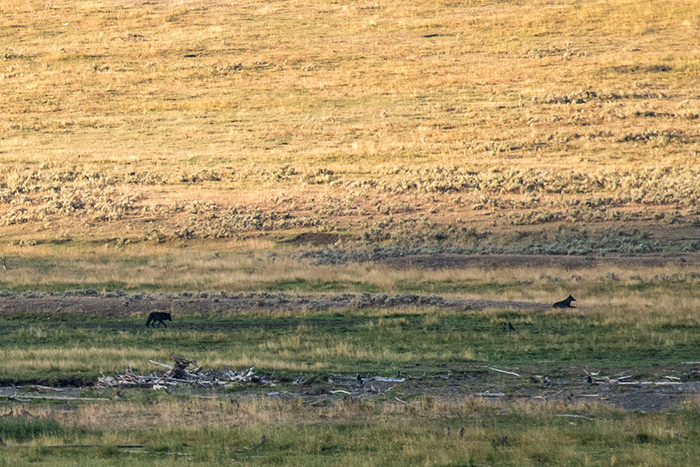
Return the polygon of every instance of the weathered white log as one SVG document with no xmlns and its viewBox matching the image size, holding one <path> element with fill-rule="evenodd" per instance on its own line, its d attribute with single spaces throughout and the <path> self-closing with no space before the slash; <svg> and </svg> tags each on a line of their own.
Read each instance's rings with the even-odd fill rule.
<svg viewBox="0 0 700 467">
<path fill-rule="evenodd" d="M 405 378 L 398 378 L 378 377 L 372 377 L 371 379 L 375 381 L 382 382 L 405 382 Z"/>
<path fill-rule="evenodd" d="M 513 372 L 502 370 L 495 368 L 491 367 L 487 367 L 491 370 L 502 373 L 518 377 L 520 377 L 522 376 L 518 374 Z"/>
<path fill-rule="evenodd" d="M 74 401 L 109 401 L 109 398 L 87 398 L 67 396 L 49 396 L 27 395 L 4 395 L 0 394 L 0 398 L 4 398 L 12 400 L 30 400 L 34 399 L 49 400 Z"/>
<path fill-rule="evenodd" d="M 173 366 L 169 365 L 154 361 L 149 359 L 148 361 L 151 363 L 167 368 L 171 370 L 173 369 Z"/>
</svg>

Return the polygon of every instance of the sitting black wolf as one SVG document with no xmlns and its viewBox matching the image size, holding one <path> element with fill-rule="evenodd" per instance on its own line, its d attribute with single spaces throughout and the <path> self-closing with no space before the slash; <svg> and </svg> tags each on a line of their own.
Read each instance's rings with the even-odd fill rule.
<svg viewBox="0 0 700 467">
<path fill-rule="evenodd" d="M 561 301 L 557 302 L 553 304 L 553 308 L 575 308 L 570 303 L 576 300 L 570 295 L 567 298 Z"/>
<path fill-rule="evenodd" d="M 165 320 L 172 321 L 171 314 L 164 312 L 152 312 L 148 315 L 146 326 L 152 325 L 152 327 L 155 327 L 155 323 L 158 322 L 158 328 L 161 324 L 166 327 L 168 326 L 164 322 Z"/>
</svg>

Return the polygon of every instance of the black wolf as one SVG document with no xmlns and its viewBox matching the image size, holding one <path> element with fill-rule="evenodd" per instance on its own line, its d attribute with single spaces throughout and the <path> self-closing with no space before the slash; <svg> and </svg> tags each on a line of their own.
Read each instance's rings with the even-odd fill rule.
<svg viewBox="0 0 700 467">
<path fill-rule="evenodd" d="M 576 300 L 570 295 L 567 298 L 561 301 L 557 302 L 553 304 L 553 308 L 575 308 L 570 303 Z"/>
<path fill-rule="evenodd" d="M 146 326 L 152 325 L 152 327 L 156 327 L 154 323 L 158 322 L 158 328 L 161 324 L 166 327 L 168 326 L 164 322 L 165 320 L 172 321 L 171 314 L 164 312 L 152 312 L 148 315 Z"/>
</svg>

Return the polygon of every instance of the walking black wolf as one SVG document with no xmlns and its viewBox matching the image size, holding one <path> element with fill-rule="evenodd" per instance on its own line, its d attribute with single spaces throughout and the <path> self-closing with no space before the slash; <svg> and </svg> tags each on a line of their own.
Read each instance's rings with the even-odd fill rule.
<svg viewBox="0 0 700 467">
<path fill-rule="evenodd" d="M 168 326 L 163 321 L 172 321 L 171 313 L 163 312 L 151 312 L 147 319 L 146 327 L 153 326 L 151 327 L 156 327 L 154 323 L 158 322 L 158 328 L 161 324 L 166 327 Z"/>
<path fill-rule="evenodd" d="M 576 301 L 575 300 L 570 294 L 567 298 L 561 301 L 557 302 L 553 304 L 553 308 L 576 308 L 570 304 L 572 303 L 570 302 Z"/>
</svg>

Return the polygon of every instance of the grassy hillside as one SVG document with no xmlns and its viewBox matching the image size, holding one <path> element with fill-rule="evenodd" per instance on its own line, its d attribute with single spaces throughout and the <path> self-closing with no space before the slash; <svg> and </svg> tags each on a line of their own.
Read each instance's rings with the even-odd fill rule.
<svg viewBox="0 0 700 467">
<path fill-rule="evenodd" d="M 697 180 L 700 57 L 693 41 L 700 28 L 700 8 L 692 1 L 645 2 L 429 2 L 214 2 L 204 1 L 4 2 L 0 7 L 2 118 L 0 125 L 0 211 L 2 255 L 15 259 L 39 255 L 104 254 L 114 247 L 139 255 L 133 244 L 159 245 L 168 251 L 182 247 L 257 250 L 294 248 L 278 242 L 305 232 L 335 233 L 320 243 L 341 240 L 376 246 L 457 248 L 459 252 L 531 252 L 528 245 L 544 245 L 539 251 L 572 254 L 690 252 L 700 247 L 695 228 L 700 187 Z M 609 232 L 620 227 L 643 229 L 631 246 L 577 246 L 585 228 Z M 564 225 L 572 239 L 557 250 L 541 229 Z M 536 236 L 518 242 L 513 230 Z"/>
<path fill-rule="evenodd" d="M 698 265 L 700 261 L 700 50 L 700 5 L 697 1 L 565 0 L 505 1 L 163 0 L 5 0 L 0 3 L 0 383 L 0 465 L 176 465 L 180 463 L 266 465 L 692 465 L 698 457 Z M 232 383 L 220 388 L 171 386 L 169 390 L 56 386 L 87 385 L 103 374 L 155 371 L 150 359 L 169 362 L 173 353 L 215 369 L 255 367 L 277 386 Z M 173 312 L 168 329 L 145 329 L 144 320 L 150 310 Z M 577 298 L 576 310 L 550 310 L 549 304 L 571 293 Z"/>
</svg>

